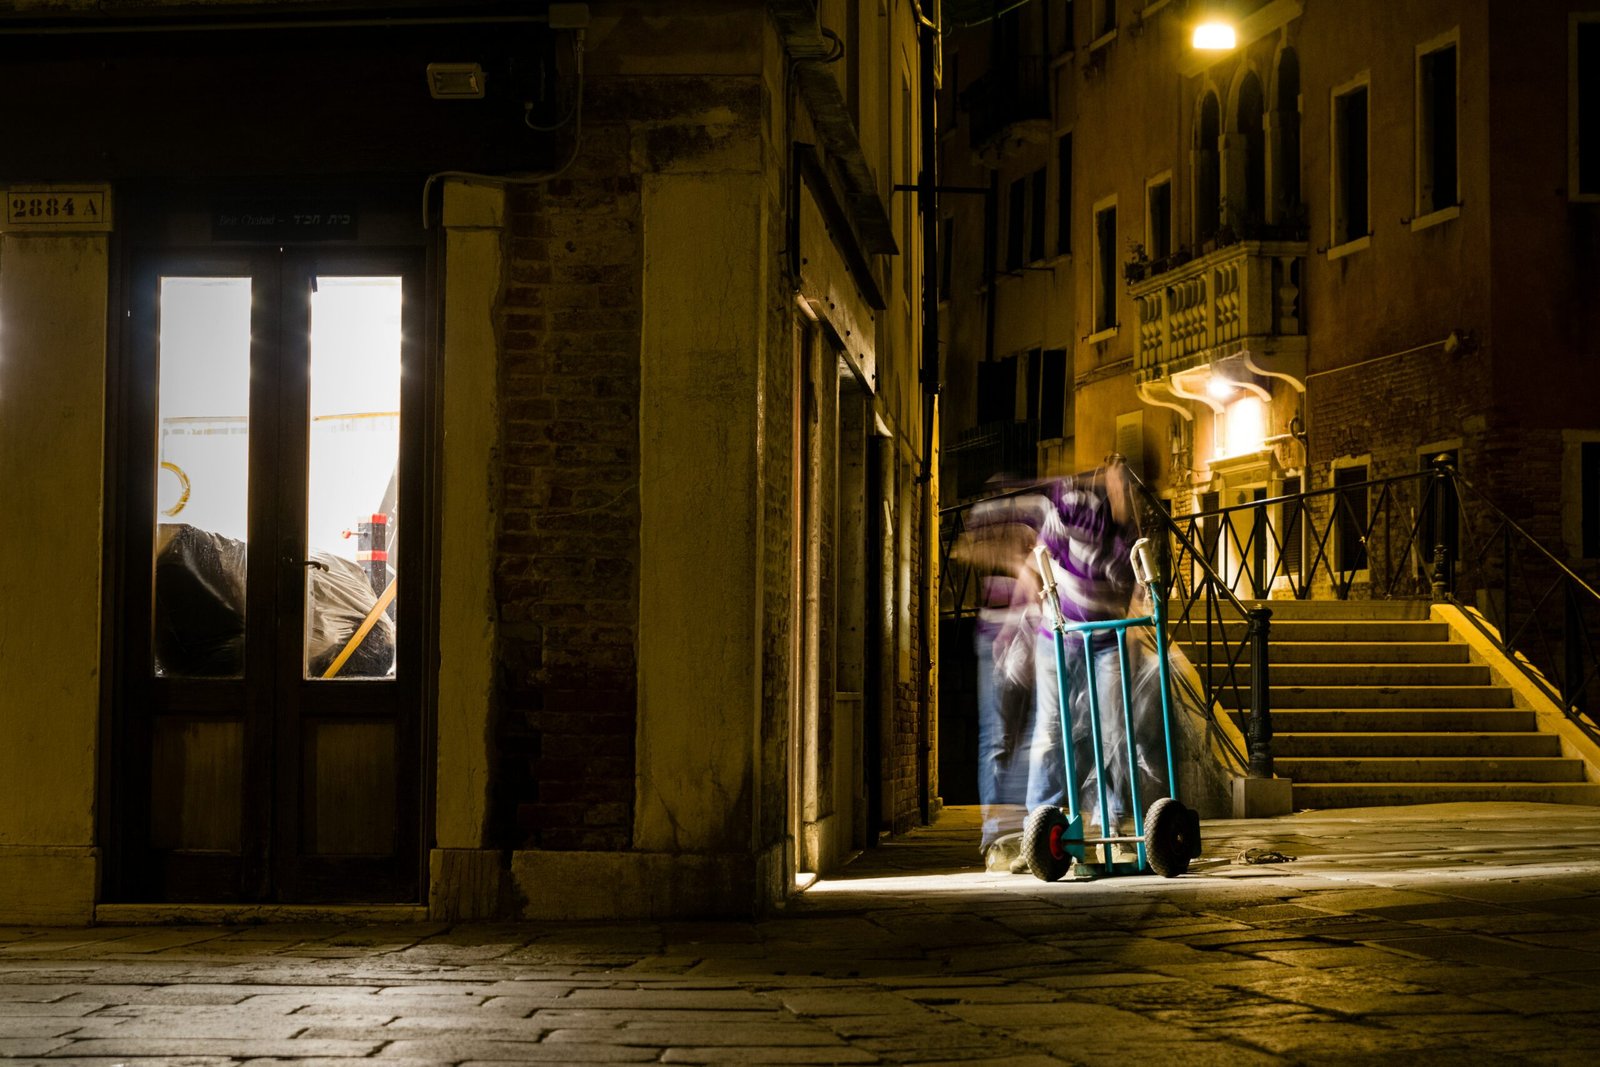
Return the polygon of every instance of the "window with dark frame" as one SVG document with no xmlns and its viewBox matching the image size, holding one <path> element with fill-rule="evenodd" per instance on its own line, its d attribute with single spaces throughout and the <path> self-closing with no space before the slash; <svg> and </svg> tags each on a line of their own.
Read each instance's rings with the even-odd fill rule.
<svg viewBox="0 0 1600 1067">
<path fill-rule="evenodd" d="M 1052 44 L 1055 54 L 1070 52 L 1074 47 L 1074 6 L 1072 0 L 1049 0 L 1046 11 L 1048 38 Z"/>
<path fill-rule="evenodd" d="M 1116 312 L 1116 297 L 1118 269 L 1116 205 L 1112 204 L 1095 211 L 1095 261 L 1093 298 L 1095 333 L 1111 329 L 1117 325 Z"/>
<path fill-rule="evenodd" d="M 1600 21 L 1586 20 L 1574 22 L 1573 63 L 1571 101 L 1573 132 L 1572 188 L 1569 194 L 1588 197 L 1600 197 Z"/>
<path fill-rule="evenodd" d="M 1368 481 L 1368 468 L 1365 464 L 1335 469 L 1333 473 L 1335 492 L 1335 528 L 1336 566 L 1341 571 L 1347 572 L 1367 569 L 1368 564 L 1365 539 L 1368 522 L 1368 491 L 1364 483 Z"/>
<path fill-rule="evenodd" d="M 1014 421 L 1016 417 L 1017 358 L 1012 356 L 1001 360 L 978 363 L 976 409 L 977 425 Z"/>
<path fill-rule="evenodd" d="M 1010 183 L 1007 201 L 1007 224 L 1005 266 L 1007 271 L 1017 271 L 1022 267 L 1024 250 L 1027 185 L 1027 178 L 1018 178 Z"/>
<path fill-rule="evenodd" d="M 1298 591 L 1306 583 L 1302 569 L 1303 549 L 1303 534 L 1302 511 L 1304 504 L 1300 499 L 1290 499 L 1282 505 L 1279 523 L 1282 532 L 1279 547 L 1279 573 L 1290 577 L 1294 588 Z M 1284 497 L 1296 498 L 1302 492 L 1300 475 L 1286 476 L 1282 484 L 1282 493 Z"/>
<path fill-rule="evenodd" d="M 1418 59 L 1417 82 L 1417 212 L 1427 214 L 1455 207 L 1459 202 L 1457 138 L 1458 132 L 1457 107 L 1457 47 L 1453 43 L 1422 54 Z"/>
<path fill-rule="evenodd" d="M 1171 253 L 1172 217 L 1170 180 L 1163 180 L 1147 187 L 1147 256 L 1152 260 L 1163 260 Z"/>
<path fill-rule="evenodd" d="M 1334 209 L 1332 241 L 1337 246 L 1369 235 L 1368 200 L 1368 87 L 1363 84 L 1335 97 L 1333 130 L 1334 150 Z"/>
<path fill-rule="evenodd" d="M 1030 215 L 1028 225 L 1029 236 L 1028 255 L 1029 263 L 1038 262 L 1045 259 L 1047 194 L 1046 172 L 1043 167 L 1032 173 L 1029 179 L 1030 193 Z"/>
<path fill-rule="evenodd" d="M 1072 134 L 1069 132 L 1058 137 L 1057 184 L 1057 255 L 1068 255 L 1071 251 L 1072 187 Z"/>
<path fill-rule="evenodd" d="M 947 216 L 940 220 L 939 243 L 939 283 L 938 296 L 940 300 L 950 300 L 952 292 L 952 283 L 954 232 L 954 218 Z"/>
<path fill-rule="evenodd" d="M 1063 348 L 1042 351 L 1040 362 L 1040 401 L 1038 413 L 1040 440 L 1058 439 L 1067 436 L 1065 414 L 1067 403 L 1066 353 Z"/>
<path fill-rule="evenodd" d="M 1092 37 L 1098 39 L 1116 28 L 1116 0 L 1091 0 L 1092 32 Z"/>
<path fill-rule="evenodd" d="M 1600 442 L 1583 442 L 1581 446 L 1580 489 L 1582 553 L 1583 558 L 1600 558 Z"/>
</svg>

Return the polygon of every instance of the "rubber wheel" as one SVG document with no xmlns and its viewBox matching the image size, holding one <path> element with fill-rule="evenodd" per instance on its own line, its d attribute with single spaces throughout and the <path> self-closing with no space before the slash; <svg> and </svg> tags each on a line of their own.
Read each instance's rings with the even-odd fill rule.
<svg viewBox="0 0 1600 1067">
<path fill-rule="evenodd" d="M 1170 878 L 1183 874 L 1188 870 L 1191 858 L 1199 854 L 1199 826 L 1194 813 L 1173 798 L 1160 798 L 1151 805 L 1145 818 L 1145 847 L 1147 860 L 1151 869 L 1161 876 Z"/>
<path fill-rule="evenodd" d="M 1031 812 L 1025 822 L 1022 850 L 1030 871 L 1039 879 L 1049 882 L 1059 881 L 1072 866 L 1073 857 L 1063 840 L 1063 835 L 1069 825 L 1069 819 L 1060 807 L 1045 804 Z"/>
</svg>

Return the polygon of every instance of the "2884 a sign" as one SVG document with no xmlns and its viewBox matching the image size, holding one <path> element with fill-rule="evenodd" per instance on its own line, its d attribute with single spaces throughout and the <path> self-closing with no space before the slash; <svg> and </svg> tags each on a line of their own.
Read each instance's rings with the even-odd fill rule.
<svg viewBox="0 0 1600 1067">
<path fill-rule="evenodd" d="M 104 190 L 13 189 L 5 193 L 7 228 L 53 228 L 58 227 L 89 228 L 105 224 L 106 194 Z"/>
</svg>

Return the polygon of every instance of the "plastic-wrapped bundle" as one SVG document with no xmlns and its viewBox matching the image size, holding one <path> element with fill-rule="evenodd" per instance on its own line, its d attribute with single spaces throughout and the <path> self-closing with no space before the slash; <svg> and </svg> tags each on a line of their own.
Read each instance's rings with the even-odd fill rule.
<svg viewBox="0 0 1600 1067">
<path fill-rule="evenodd" d="M 155 571 L 154 650 L 157 674 L 184 677 L 237 677 L 243 674 L 244 663 L 247 544 L 185 524 L 163 524 L 158 531 Z M 322 551 L 311 552 L 312 567 L 307 618 L 307 675 L 320 678 L 377 604 L 367 576 L 357 563 Z M 340 670 L 338 677 L 384 677 L 394 663 L 394 623 L 380 612 L 373 627 Z"/>
<path fill-rule="evenodd" d="M 310 586 L 311 610 L 308 621 L 307 672 L 310 677 L 321 677 L 375 607 L 376 600 L 366 572 L 355 562 L 323 552 L 312 552 L 312 559 L 327 568 L 312 568 Z M 394 661 L 394 625 L 386 613 L 380 611 L 372 628 L 335 676 L 346 678 L 387 676 Z"/>
<path fill-rule="evenodd" d="M 1175 643 L 1168 648 L 1169 702 L 1172 725 L 1173 762 L 1182 801 L 1205 818 L 1224 818 L 1230 816 L 1230 776 L 1218 731 L 1198 695 L 1203 692 L 1194 667 Z M 1169 796 L 1160 695 L 1160 674 L 1153 628 L 1131 627 L 1126 638 L 1133 725 L 1141 814 L 1159 797 Z M 1101 747 L 1106 773 L 1107 797 L 1114 819 L 1130 832 L 1127 741 L 1119 689 L 1116 699 L 1107 700 L 1103 683 L 1100 696 Z M 1087 685 L 1073 686 L 1072 718 L 1074 754 L 1077 765 L 1079 797 L 1086 823 L 1100 826 L 1096 769 L 1094 765 Z M 1073 667 L 1081 669 L 1081 658 Z"/>
<path fill-rule="evenodd" d="M 247 556 L 245 543 L 184 524 L 162 524 L 158 530 L 155 570 L 154 652 L 156 674 L 193 677 L 236 677 L 243 674 L 245 597 Z"/>
</svg>

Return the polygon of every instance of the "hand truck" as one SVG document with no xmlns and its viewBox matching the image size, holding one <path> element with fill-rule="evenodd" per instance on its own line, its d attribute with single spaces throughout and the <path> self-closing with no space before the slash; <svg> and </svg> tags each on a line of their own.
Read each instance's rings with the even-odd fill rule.
<svg viewBox="0 0 1600 1067">
<path fill-rule="evenodd" d="M 1168 878 L 1186 873 L 1191 859 L 1201 854 L 1199 814 L 1179 801 L 1175 771 L 1166 643 L 1165 591 L 1160 580 L 1154 546 L 1144 537 L 1132 547 L 1131 558 L 1136 579 L 1148 589 L 1152 610 L 1147 616 L 1115 620 L 1069 623 L 1061 615 L 1051 561 L 1044 545 L 1033 549 L 1043 584 L 1041 596 L 1053 626 L 1067 809 L 1045 804 L 1028 813 L 1021 850 L 1033 875 L 1046 881 L 1058 881 L 1076 861 L 1094 875 L 1116 875 L 1154 872 Z M 1157 799 L 1141 817 L 1128 662 L 1127 632 L 1130 627 L 1152 627 L 1155 633 L 1169 796 Z M 1113 632 L 1117 643 L 1134 835 L 1119 836 L 1106 824 L 1107 791 L 1092 643 L 1096 633 Z M 1086 672 L 1089 725 L 1096 770 L 1101 836 L 1087 837 L 1078 798 L 1065 644 L 1069 633 L 1079 634 L 1083 645 L 1082 669 Z M 1115 861 L 1113 846 L 1134 844 L 1136 862 Z"/>
</svg>

